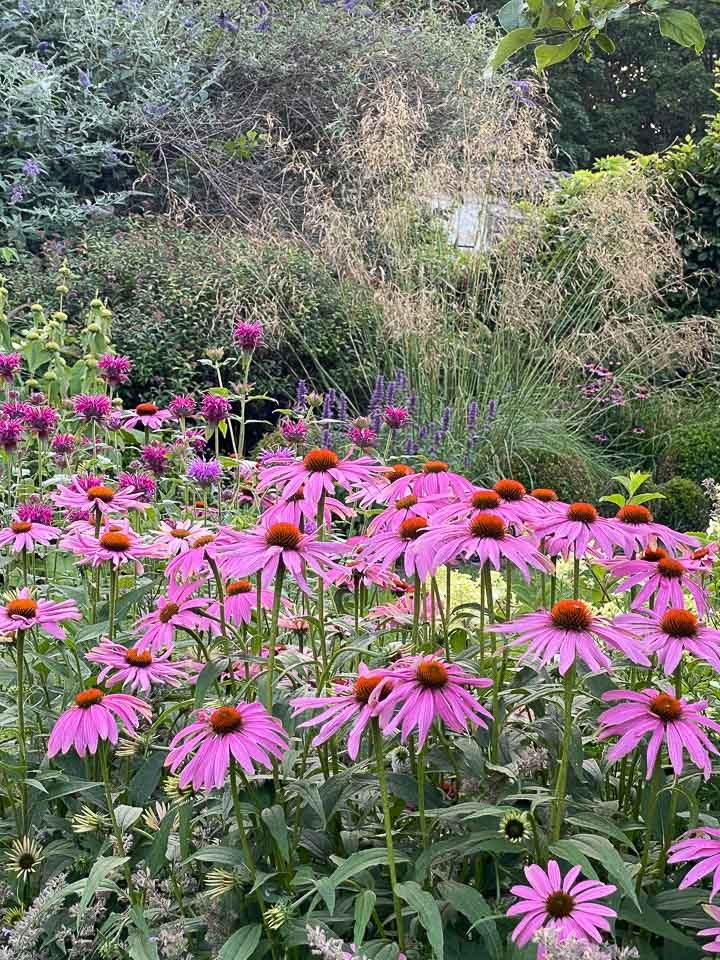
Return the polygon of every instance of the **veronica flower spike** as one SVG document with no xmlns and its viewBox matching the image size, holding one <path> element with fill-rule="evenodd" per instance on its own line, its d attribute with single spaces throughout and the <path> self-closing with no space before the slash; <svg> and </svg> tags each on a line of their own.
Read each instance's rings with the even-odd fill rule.
<svg viewBox="0 0 720 960">
<path fill-rule="evenodd" d="M 720 724 L 704 715 L 707 700 L 690 703 L 663 690 L 646 688 L 640 691 L 626 690 L 607 691 L 601 698 L 607 702 L 620 702 L 599 715 L 598 720 L 600 726 L 599 741 L 618 736 L 618 742 L 608 751 L 608 762 L 615 762 L 634 750 L 645 737 L 649 736 L 646 754 L 646 779 L 651 778 L 662 744 L 666 743 L 673 770 L 678 777 L 683 773 L 683 751 L 687 752 L 694 765 L 702 771 L 705 779 L 709 779 L 711 772 L 710 754 L 717 755 L 718 750 L 707 736 L 706 729 L 720 734 Z"/>
<path fill-rule="evenodd" d="M 151 720 L 152 711 L 148 704 L 133 695 L 119 693 L 107 694 L 96 687 L 77 693 L 73 705 L 58 718 L 51 732 L 48 744 L 48 757 L 66 753 L 72 748 L 82 758 L 88 753 L 95 754 L 100 741 L 106 740 L 113 744 L 118 742 L 118 719 L 132 735 L 138 727 L 141 719 Z"/>
<path fill-rule="evenodd" d="M 280 488 L 281 498 L 286 499 L 303 488 L 305 498 L 309 503 L 317 505 L 323 493 L 333 495 L 336 485 L 349 492 L 369 483 L 384 470 L 383 466 L 373 459 L 365 456 L 341 459 L 334 451 L 323 448 L 317 448 L 309 451 L 302 459 L 289 463 L 260 469 L 258 491 L 262 492 L 273 486 Z"/>
<path fill-rule="evenodd" d="M 191 784 L 195 790 L 222 788 L 232 759 L 250 776 L 254 774 L 256 765 L 270 771 L 273 759 L 280 760 L 286 752 L 288 737 L 279 722 L 258 702 L 219 707 L 211 711 L 202 710 L 197 713 L 197 720 L 180 730 L 173 738 L 165 764 L 174 773 L 184 765 L 178 782 L 182 790 Z"/>
</svg>

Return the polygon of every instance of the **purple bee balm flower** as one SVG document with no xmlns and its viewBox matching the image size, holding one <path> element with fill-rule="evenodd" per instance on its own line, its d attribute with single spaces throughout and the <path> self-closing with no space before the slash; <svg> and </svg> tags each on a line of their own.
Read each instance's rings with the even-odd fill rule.
<svg viewBox="0 0 720 960">
<path fill-rule="evenodd" d="M 0 408 L 2 412 L 2 416 L 14 421 L 24 421 L 29 411 L 31 405 L 16 399 L 5 401 Z"/>
<path fill-rule="evenodd" d="M 187 473 L 189 478 L 202 487 L 207 487 L 215 485 L 219 483 L 222 477 L 222 468 L 219 462 L 214 459 L 206 461 L 199 458 L 195 458 L 190 462 Z"/>
<path fill-rule="evenodd" d="M 616 911 L 598 901 L 614 893 L 617 889 L 614 885 L 588 880 L 578 880 L 581 868 L 577 866 L 571 868 L 563 879 L 557 861 L 549 860 L 546 871 L 536 864 L 525 867 L 524 871 L 528 885 L 514 885 L 510 892 L 519 898 L 507 911 L 508 917 L 522 916 L 513 931 L 512 940 L 520 947 L 524 947 L 541 928 L 550 926 L 556 932 L 560 941 L 571 938 L 585 942 L 590 941 L 601 942 L 603 932 L 610 932 L 609 920 L 617 916 Z"/>
<path fill-rule="evenodd" d="M 239 321 L 234 325 L 233 332 L 233 339 L 245 353 L 251 353 L 263 344 L 263 324 L 257 321 L 253 322 Z"/>
<path fill-rule="evenodd" d="M 25 421 L 25 426 L 30 432 L 35 433 L 40 439 L 46 439 L 54 429 L 59 420 L 59 415 L 55 409 L 49 406 L 30 406 L 27 413 Z"/>
<path fill-rule="evenodd" d="M 697 861 L 679 884 L 679 889 L 685 889 L 697 883 L 711 873 L 713 874 L 713 881 L 710 899 L 714 898 L 720 890 L 720 829 L 704 826 L 689 831 L 673 844 L 669 852 L 668 863 L 673 864 Z"/>
<path fill-rule="evenodd" d="M 550 611 L 544 610 L 522 615 L 514 620 L 490 626 L 489 630 L 500 633 L 518 634 L 517 638 L 509 643 L 513 646 L 528 644 L 527 651 L 520 660 L 524 662 L 534 660 L 544 666 L 559 657 L 559 673 L 564 676 L 579 657 L 593 671 L 608 670 L 611 665 L 610 659 L 603 651 L 599 641 L 611 648 L 619 651 L 635 663 L 649 667 L 650 662 L 642 645 L 628 629 L 619 625 L 620 617 L 614 623 L 594 615 L 590 607 L 582 600 L 559 600 Z"/>
<path fill-rule="evenodd" d="M 53 436 L 51 443 L 51 451 L 59 456 L 68 456 L 73 453 L 76 447 L 76 439 L 74 435 L 70 433 L 58 433 Z"/>
<path fill-rule="evenodd" d="M 144 464 L 151 472 L 157 476 L 162 476 L 167 470 L 168 466 L 169 448 L 162 443 L 156 442 L 142 447 L 141 454 L 142 460 Z"/>
<path fill-rule="evenodd" d="M 300 445 L 304 443 L 308 434 L 308 428 L 305 422 L 301 420 L 293 421 L 285 419 L 280 423 L 280 432 L 283 438 L 286 442 Z"/>
<path fill-rule="evenodd" d="M 690 703 L 663 690 L 647 688 L 640 691 L 615 690 L 604 693 L 601 698 L 606 702 L 625 701 L 601 713 L 598 719 L 600 726 L 598 740 L 619 737 L 618 742 L 609 750 L 607 760 L 613 763 L 635 750 L 640 742 L 649 734 L 646 756 L 646 779 L 651 779 L 661 747 L 666 742 L 671 765 L 677 777 L 683 773 L 683 750 L 687 751 L 694 765 L 703 771 L 705 781 L 710 778 L 711 772 L 710 754 L 718 755 L 718 750 L 708 738 L 705 728 L 720 734 L 720 724 L 704 715 L 707 700 Z"/>
<path fill-rule="evenodd" d="M 658 661 L 667 675 L 672 675 L 680 662 L 682 655 L 686 652 L 710 665 L 715 671 L 720 672 L 720 631 L 701 623 L 693 612 L 684 608 L 670 608 L 661 613 L 656 610 L 652 610 L 620 615 L 615 620 L 615 624 L 629 630 L 645 642 L 647 653 L 657 654 Z"/>
<path fill-rule="evenodd" d="M 348 437 L 352 444 L 363 450 L 371 449 L 376 446 L 378 438 L 377 433 L 369 427 L 352 424 L 348 430 Z"/>
<path fill-rule="evenodd" d="M 3 417 L 0 421 L 0 446 L 7 454 L 15 451 L 22 437 L 23 430 L 22 423 L 18 420 Z"/>
<path fill-rule="evenodd" d="M 112 411 L 112 404 L 110 398 L 104 394 L 80 394 L 73 398 L 73 410 L 76 416 L 87 422 L 103 423 Z"/>
<path fill-rule="evenodd" d="M 137 471 L 127 471 L 120 474 L 118 478 L 118 489 L 120 490 L 132 488 L 134 492 L 140 494 L 142 499 L 147 502 L 151 502 L 154 498 L 156 492 L 157 486 L 156 480 L 151 474 Z"/>
<path fill-rule="evenodd" d="M 225 781 L 231 762 L 238 764 L 249 777 L 255 774 L 255 764 L 268 770 L 272 769 L 272 758 L 280 760 L 286 752 L 288 738 L 279 721 L 270 715 L 261 704 L 254 702 L 220 707 L 212 711 L 199 710 L 197 720 L 178 732 L 171 742 L 166 764 L 174 773 L 185 763 L 179 782 L 181 790 L 191 784 L 195 790 L 221 788 Z"/>
<path fill-rule="evenodd" d="M 231 404 L 225 397 L 215 394 L 208 393 L 203 398 L 201 403 L 200 414 L 209 424 L 214 425 L 224 421 L 230 416 L 231 410 Z"/>
<path fill-rule="evenodd" d="M 54 511 L 52 506 L 41 502 L 31 500 L 27 502 L 19 504 L 17 510 L 17 518 L 22 521 L 29 521 L 33 523 L 39 523 L 48 526 L 52 526 L 54 518 Z"/>
<path fill-rule="evenodd" d="M 179 419 L 191 417 L 195 414 L 197 407 L 195 400 L 190 395 L 175 395 L 168 404 L 168 409 L 173 416 Z"/>
<path fill-rule="evenodd" d="M 357 759 L 362 735 L 371 719 L 383 712 L 383 691 L 386 695 L 392 688 L 392 680 L 378 671 L 370 670 L 364 663 L 360 663 L 357 679 L 353 682 L 338 681 L 339 687 L 337 694 L 333 696 L 298 697 L 292 700 L 291 705 L 294 709 L 293 717 L 307 710 L 321 710 L 321 713 L 300 724 L 300 728 L 321 726 L 312 742 L 312 746 L 320 746 L 347 724 L 353 722 L 347 740 L 348 754 L 353 761 Z M 379 685 L 384 688 L 374 706 L 370 706 L 369 699 Z"/>
<path fill-rule="evenodd" d="M 9 383 L 13 381 L 20 370 L 22 361 L 19 353 L 0 353 L 0 380 Z"/>
<path fill-rule="evenodd" d="M 400 729 L 402 743 L 417 729 L 417 749 L 422 749 L 434 720 L 441 720 L 451 731 L 465 734 L 472 725 L 487 728 L 486 719 L 493 720 L 492 715 L 466 688 L 487 688 L 493 684 L 490 679 L 468 675 L 460 665 L 447 663 L 438 655 L 420 655 L 402 659 L 391 668 L 377 671 L 381 676 L 391 679 L 392 689 L 387 693 L 385 686 L 376 686 L 369 697 L 369 705 L 382 711 L 381 720 L 384 735 L 389 735 Z"/>
<path fill-rule="evenodd" d="M 113 744 L 117 743 L 119 734 L 117 723 L 119 719 L 131 734 L 137 730 L 141 718 L 150 721 L 152 713 L 151 708 L 137 697 L 127 694 L 106 694 L 98 688 L 91 688 L 77 694 L 73 705 L 58 718 L 51 732 L 48 745 L 48 754 L 50 758 L 59 753 L 67 753 L 72 746 L 81 758 L 87 753 L 95 754 L 100 740 L 107 740 Z"/>
<path fill-rule="evenodd" d="M 123 355 L 105 354 L 98 359 L 97 369 L 100 376 L 103 379 L 111 386 L 115 386 L 129 382 L 129 374 L 132 368 L 132 363 L 129 357 Z"/>
</svg>

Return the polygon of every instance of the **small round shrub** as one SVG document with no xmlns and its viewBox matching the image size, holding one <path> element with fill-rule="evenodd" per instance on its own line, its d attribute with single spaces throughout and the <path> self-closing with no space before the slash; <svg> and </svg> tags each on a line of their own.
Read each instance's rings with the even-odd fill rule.
<svg viewBox="0 0 720 960">
<path fill-rule="evenodd" d="M 700 484 L 704 478 L 720 476 L 720 418 L 698 412 L 692 419 L 688 419 L 672 433 L 668 447 L 659 465 L 658 475 L 661 480 L 667 480 L 677 476 L 686 478 Z"/>
<path fill-rule="evenodd" d="M 653 501 L 651 505 L 656 519 L 680 531 L 702 531 L 707 528 L 710 516 L 710 503 L 702 488 L 694 481 L 681 476 L 675 476 L 659 487 L 659 491 L 664 494 L 665 499 Z"/>
<path fill-rule="evenodd" d="M 600 495 L 599 479 L 582 456 L 573 451 L 560 451 L 556 453 L 545 451 L 531 451 L 524 455 L 515 457 L 513 461 L 513 476 L 525 484 L 528 489 L 540 486 L 554 489 L 561 500 L 572 502 L 579 499 L 593 501 Z"/>
</svg>

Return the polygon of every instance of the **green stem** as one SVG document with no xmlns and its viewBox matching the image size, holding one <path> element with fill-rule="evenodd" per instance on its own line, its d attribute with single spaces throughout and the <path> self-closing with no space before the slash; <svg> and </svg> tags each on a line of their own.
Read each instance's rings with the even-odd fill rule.
<svg viewBox="0 0 720 960">
<path fill-rule="evenodd" d="M 636 891 L 640 892 L 644 876 L 647 870 L 653 829 L 653 823 L 657 806 L 657 802 L 661 776 L 660 754 L 658 753 L 651 779 L 649 796 L 645 814 L 645 829 L 640 867 L 636 881 Z"/>
<path fill-rule="evenodd" d="M 405 952 L 405 938 L 401 904 L 396 890 L 397 884 L 397 874 L 394 853 L 394 847 L 392 831 L 392 818 L 390 808 L 390 801 L 385 772 L 383 744 L 378 718 L 373 718 L 371 722 L 377 765 L 377 771 L 383 808 L 383 814 L 392 896 L 396 921 L 398 942 L 401 952 Z"/>
<path fill-rule="evenodd" d="M 554 841 L 560 839 L 565 807 L 565 799 L 573 723 L 573 705 L 576 674 L 576 667 L 574 663 L 565 674 L 564 715 L 559 767 L 555 787 L 555 797 L 554 818 L 552 835 Z"/>
<path fill-rule="evenodd" d="M 270 633 L 268 643 L 269 648 L 268 657 L 267 692 L 267 706 L 268 712 L 272 713 L 273 705 L 273 691 L 274 671 L 279 612 L 282 596 L 283 583 L 285 570 L 284 563 L 280 560 L 276 574 L 274 591 Z"/>
<path fill-rule="evenodd" d="M 16 654 L 17 658 L 17 707 L 18 729 L 18 750 L 20 765 L 20 783 L 22 832 L 26 832 L 27 826 L 28 800 L 26 779 L 27 773 L 27 761 L 24 707 L 24 644 L 25 630 L 18 630 L 16 634 L 17 638 Z"/>
<path fill-rule="evenodd" d="M 425 744 L 417 753 L 417 774 L 418 796 L 418 811 L 423 850 L 428 849 L 428 834 L 425 807 Z"/>
</svg>

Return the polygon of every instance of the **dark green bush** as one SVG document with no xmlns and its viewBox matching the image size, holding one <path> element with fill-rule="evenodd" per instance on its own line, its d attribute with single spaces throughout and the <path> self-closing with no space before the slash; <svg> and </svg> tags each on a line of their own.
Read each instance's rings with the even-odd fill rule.
<svg viewBox="0 0 720 960">
<path fill-rule="evenodd" d="M 526 485 L 528 489 L 535 487 L 548 487 L 555 490 L 561 500 L 572 502 L 578 500 L 594 501 L 602 493 L 599 478 L 593 471 L 585 458 L 572 451 L 554 453 L 533 451 L 524 456 L 514 458 L 512 476 Z"/>
<path fill-rule="evenodd" d="M 141 396 L 165 397 L 170 393 L 214 384 L 212 368 L 196 363 L 211 346 L 232 349 L 231 332 L 233 320 L 241 315 L 261 318 L 267 327 L 266 346 L 258 352 L 253 371 L 257 389 L 285 402 L 294 395 L 297 378 L 309 379 L 319 388 L 341 385 L 353 401 L 362 402 L 369 392 L 361 366 L 364 344 L 376 337 L 377 312 L 369 289 L 341 282 L 306 248 L 266 241 L 253 241 L 230 234 L 180 227 L 162 218 L 147 217 L 125 220 L 120 226 L 95 226 L 79 243 L 47 250 L 42 258 L 26 256 L 7 271 L 12 302 L 53 304 L 57 265 L 66 257 L 75 276 L 66 302 L 69 315 L 99 291 L 114 312 L 113 337 L 118 349 L 134 359 L 131 399 Z"/>
<path fill-rule="evenodd" d="M 658 488 L 666 499 L 654 501 L 652 505 L 655 518 L 679 531 L 701 531 L 706 529 L 710 518 L 710 502 L 702 488 L 692 480 L 676 475 Z"/>
<path fill-rule="evenodd" d="M 720 419 L 699 410 L 693 418 L 687 417 L 681 425 L 672 432 L 667 449 L 660 462 L 658 472 L 659 479 L 668 481 L 671 477 L 678 476 L 691 480 L 698 484 L 706 477 L 720 477 Z"/>
</svg>

